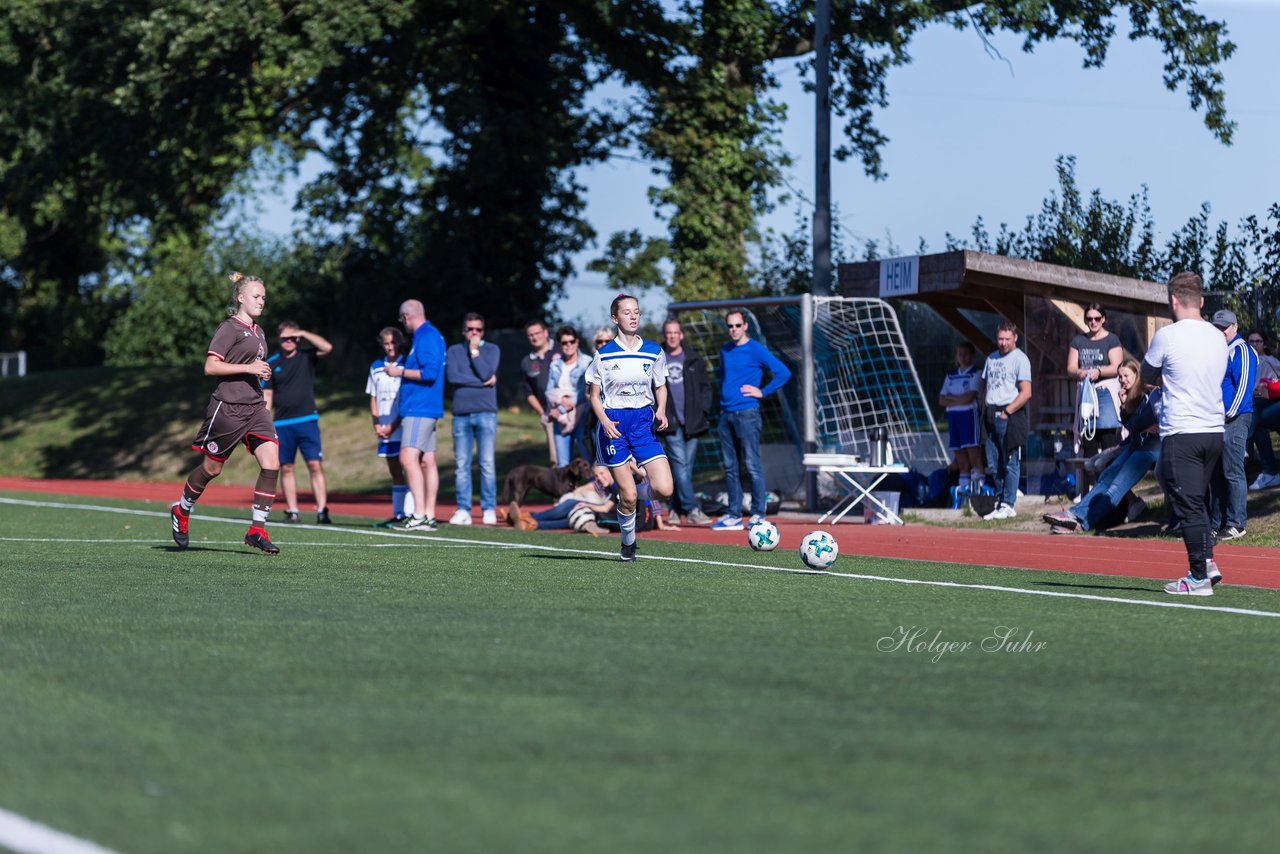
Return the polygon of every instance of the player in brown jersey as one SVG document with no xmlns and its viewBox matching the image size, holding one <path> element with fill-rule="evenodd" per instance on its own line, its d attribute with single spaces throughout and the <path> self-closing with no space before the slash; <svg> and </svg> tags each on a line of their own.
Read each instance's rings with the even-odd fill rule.
<svg viewBox="0 0 1280 854">
<path fill-rule="evenodd" d="M 210 343 L 204 368 L 206 375 L 217 378 L 205 419 L 191 448 L 204 454 L 204 459 L 188 476 L 181 499 L 171 506 L 172 537 L 180 550 L 189 546 L 189 514 L 211 480 L 218 475 L 238 443 L 243 441 L 262 467 L 255 485 L 251 524 L 243 542 L 270 554 L 278 554 L 279 548 L 271 542 L 265 527 L 274 497 L 279 474 L 278 442 L 272 419 L 264 403 L 261 382 L 271 376 L 271 368 L 265 360 L 267 352 L 265 335 L 256 322 L 265 305 L 265 286 L 261 279 L 233 272 L 233 287 L 229 318 L 219 325 Z"/>
</svg>

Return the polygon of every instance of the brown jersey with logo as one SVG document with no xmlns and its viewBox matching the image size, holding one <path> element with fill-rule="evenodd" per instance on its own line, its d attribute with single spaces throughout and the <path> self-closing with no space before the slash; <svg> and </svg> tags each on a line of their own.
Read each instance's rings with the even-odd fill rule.
<svg viewBox="0 0 1280 854">
<path fill-rule="evenodd" d="M 248 325 L 234 316 L 221 323 L 215 331 L 207 352 L 219 357 L 228 364 L 249 365 L 259 359 L 265 359 L 267 351 L 266 338 L 261 328 L 255 324 Z M 241 404 L 260 402 L 264 398 L 259 377 L 246 373 L 218 377 L 212 397 L 223 402 Z"/>
</svg>

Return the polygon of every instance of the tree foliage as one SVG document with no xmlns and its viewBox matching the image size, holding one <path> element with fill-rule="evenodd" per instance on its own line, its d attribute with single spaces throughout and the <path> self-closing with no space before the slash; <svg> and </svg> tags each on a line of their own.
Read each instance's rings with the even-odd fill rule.
<svg viewBox="0 0 1280 854">
<path fill-rule="evenodd" d="M 776 64 L 812 55 L 813 0 L 220 0 L 80 1 L 10 0 L 0 24 L 0 241 L 6 345 L 32 348 L 37 366 L 92 361 L 123 307 L 209 249 L 230 198 L 262 169 L 290 168 L 311 152 L 329 165 L 300 198 L 311 221 L 288 256 L 290 281 L 311 282 L 309 296 L 351 322 L 386 316 L 403 296 L 417 295 L 448 324 L 462 310 L 479 307 L 500 324 L 543 311 L 572 271 L 569 259 L 593 240 L 574 170 L 629 143 L 652 159 L 663 182 L 651 197 L 670 224 L 666 243 L 611 241 L 604 267 L 634 275 L 670 264 L 669 287 L 676 298 L 735 296 L 749 292 L 761 237 L 756 228 L 789 159 L 777 141 L 785 110 L 776 100 Z M 1203 18 L 1190 0 L 997 0 L 979 4 L 956 0 L 833 1 L 833 107 L 844 123 L 838 157 L 858 157 L 872 176 L 883 173 L 875 111 L 886 105 L 888 71 L 910 60 L 911 39 L 925 27 L 941 25 L 1018 34 L 1026 51 L 1049 39 L 1080 43 L 1086 65 L 1100 65 L 1123 17 L 1131 36 L 1161 45 L 1166 85 L 1184 89 L 1212 132 L 1230 141 L 1219 68 L 1233 50 L 1222 25 Z M 606 79 L 622 80 L 637 94 L 629 105 L 596 105 L 587 96 Z"/>
<path fill-rule="evenodd" d="M 1211 209 L 1207 201 L 1160 245 L 1144 185 L 1124 202 L 1106 199 L 1096 188 L 1085 198 L 1075 179 L 1075 158 L 1063 156 L 1057 159 L 1058 187 L 1045 198 L 1038 213 L 1028 216 L 1022 230 L 1002 224 L 993 238 L 981 216 L 973 223 L 968 240 L 948 233 L 946 243 L 948 251 L 965 248 L 1163 283 L 1176 272 L 1187 270 L 1200 274 L 1216 304 L 1233 308 L 1246 325 L 1275 332 L 1278 328 L 1273 308 L 1280 303 L 1280 205 L 1271 205 L 1264 219 L 1248 215 L 1233 228 L 1225 221 L 1211 222 Z"/>
</svg>

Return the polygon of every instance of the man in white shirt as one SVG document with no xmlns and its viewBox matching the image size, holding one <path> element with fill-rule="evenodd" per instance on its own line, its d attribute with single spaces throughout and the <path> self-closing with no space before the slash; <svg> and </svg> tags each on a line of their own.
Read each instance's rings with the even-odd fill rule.
<svg viewBox="0 0 1280 854">
<path fill-rule="evenodd" d="M 1227 365 L 1227 346 L 1222 332 L 1201 317 L 1203 286 L 1200 276 L 1188 271 L 1173 275 L 1168 285 L 1169 302 L 1175 323 L 1156 331 L 1142 364 L 1142 381 L 1163 386 L 1163 406 L 1158 427 L 1162 441 L 1160 465 L 1168 486 L 1168 496 L 1181 527 L 1189 562 L 1189 574 L 1165 585 L 1165 592 L 1176 595 L 1210 596 L 1221 575 L 1213 559 L 1214 538 L 1209 521 L 1206 494 L 1210 479 L 1222 454 L 1225 417 L 1222 400 L 1222 381 Z"/>
</svg>

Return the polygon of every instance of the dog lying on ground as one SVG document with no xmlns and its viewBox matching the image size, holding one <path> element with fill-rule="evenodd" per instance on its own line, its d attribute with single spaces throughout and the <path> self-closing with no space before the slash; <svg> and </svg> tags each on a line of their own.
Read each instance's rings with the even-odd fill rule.
<svg viewBox="0 0 1280 854">
<path fill-rule="evenodd" d="M 593 474 L 591 466 L 584 458 L 574 458 L 568 466 L 554 468 L 545 466 L 525 465 L 512 469 L 505 478 L 502 503 L 507 504 L 513 501 L 523 503 L 530 490 L 538 490 L 556 501 L 564 494 L 570 492 L 579 485 L 592 478 Z"/>
</svg>

